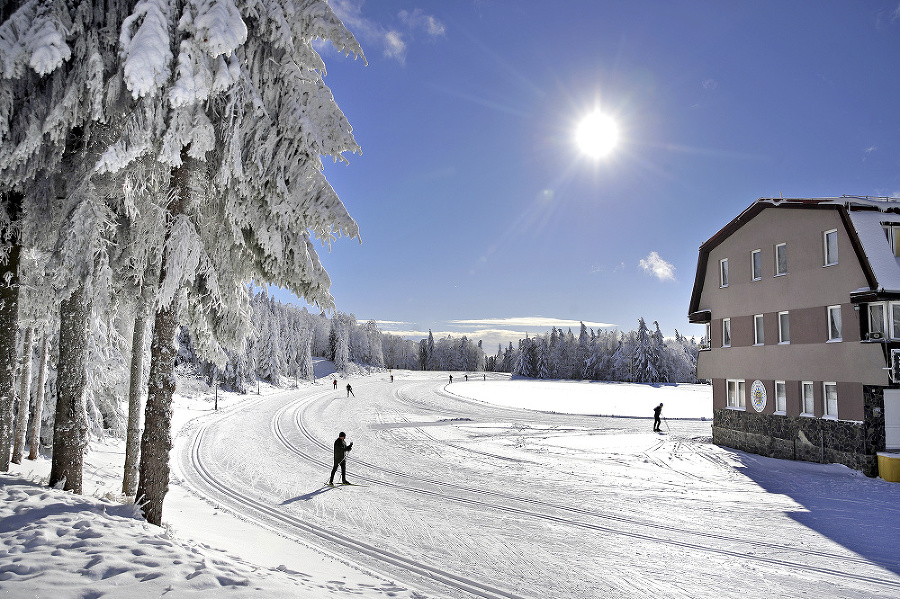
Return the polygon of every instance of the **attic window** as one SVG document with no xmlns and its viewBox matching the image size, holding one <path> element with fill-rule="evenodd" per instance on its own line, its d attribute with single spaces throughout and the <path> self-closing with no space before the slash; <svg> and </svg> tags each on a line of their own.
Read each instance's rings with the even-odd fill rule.
<svg viewBox="0 0 900 599">
<path fill-rule="evenodd" d="M 886 238 L 892 249 L 894 256 L 900 257 L 900 223 L 882 223 L 882 227 Z"/>
</svg>

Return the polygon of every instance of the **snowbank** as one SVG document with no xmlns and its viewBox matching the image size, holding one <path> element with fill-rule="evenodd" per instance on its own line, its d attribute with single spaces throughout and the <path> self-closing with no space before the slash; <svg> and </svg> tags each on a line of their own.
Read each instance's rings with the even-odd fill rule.
<svg viewBox="0 0 900 599">
<path fill-rule="evenodd" d="M 458 396 L 496 405 L 533 410 L 575 414 L 629 417 L 653 417 L 653 407 L 664 402 L 663 417 L 671 419 L 712 419 L 712 390 L 710 385 L 678 384 L 648 384 L 608 382 L 530 380 L 526 379 L 464 381 L 462 377 L 454 377 L 454 383 L 446 385 L 445 390 Z"/>
</svg>

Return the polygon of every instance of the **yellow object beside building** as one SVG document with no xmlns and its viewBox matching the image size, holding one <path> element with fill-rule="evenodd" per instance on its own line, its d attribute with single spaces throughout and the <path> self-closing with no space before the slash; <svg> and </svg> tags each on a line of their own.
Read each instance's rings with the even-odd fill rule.
<svg viewBox="0 0 900 599">
<path fill-rule="evenodd" d="M 900 453 L 893 453 L 879 452 L 877 455 L 878 468 L 879 476 L 885 480 L 891 482 L 900 482 Z"/>
</svg>

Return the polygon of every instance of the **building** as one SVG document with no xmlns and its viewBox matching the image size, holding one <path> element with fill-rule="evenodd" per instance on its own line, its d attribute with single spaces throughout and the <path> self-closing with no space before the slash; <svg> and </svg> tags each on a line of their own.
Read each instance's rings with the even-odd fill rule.
<svg viewBox="0 0 900 599">
<path fill-rule="evenodd" d="M 690 322 L 707 325 L 706 343 L 698 358 L 698 377 L 712 381 L 714 410 L 713 441 L 718 444 L 771 457 L 841 463 L 873 476 L 877 474 L 877 453 L 900 447 L 900 200 L 846 197 L 818 199 L 759 199 L 701 246 L 689 313 Z"/>
</svg>

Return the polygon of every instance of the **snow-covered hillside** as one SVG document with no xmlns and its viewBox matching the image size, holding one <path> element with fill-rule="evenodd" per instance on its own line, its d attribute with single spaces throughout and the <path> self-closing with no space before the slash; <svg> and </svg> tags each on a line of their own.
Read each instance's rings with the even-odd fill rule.
<svg viewBox="0 0 900 599">
<path fill-rule="evenodd" d="M 710 445 L 709 387 L 529 381 L 459 373 L 428 373 L 396 371 L 339 380 L 336 390 L 330 377 L 294 390 L 262 386 L 260 395 L 220 395 L 217 413 L 205 388 L 183 385 L 177 399 L 173 481 L 165 505 L 163 530 L 135 519 L 131 508 L 112 501 L 121 483 L 122 447 L 114 441 L 92 443 L 84 483 L 92 497 L 78 497 L 40 486 L 47 462 L 26 462 L 14 474 L 0 476 L 0 594 L 34 597 L 339 597 L 619 597 L 897 597 L 900 584 L 900 485 L 869 479 L 843 467 L 773 460 Z M 326 487 L 332 442 L 340 429 L 356 444 L 348 459 L 348 476 L 360 487 Z M 652 405 L 664 402 L 667 434 L 651 433 Z M 346 397 L 346 382 L 351 382 L 356 397 Z"/>
</svg>

